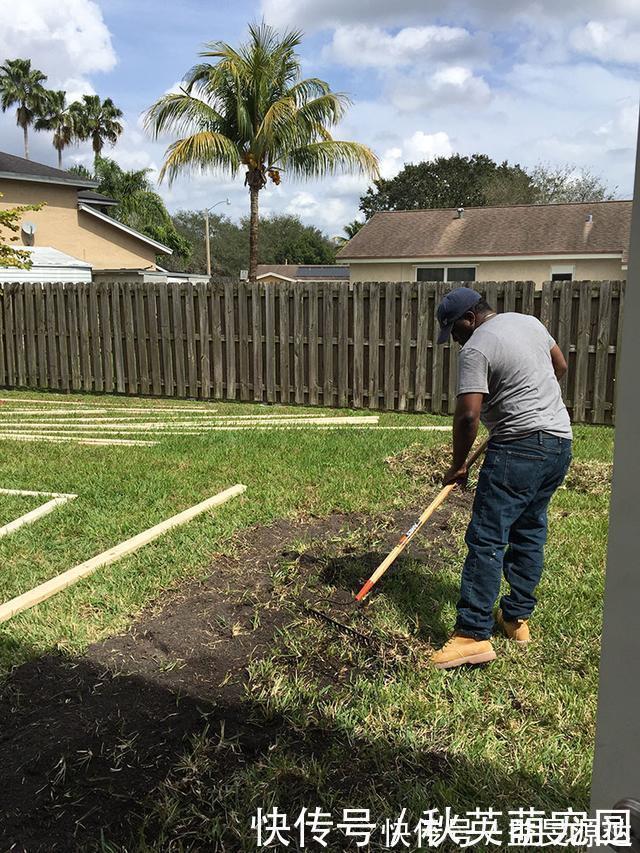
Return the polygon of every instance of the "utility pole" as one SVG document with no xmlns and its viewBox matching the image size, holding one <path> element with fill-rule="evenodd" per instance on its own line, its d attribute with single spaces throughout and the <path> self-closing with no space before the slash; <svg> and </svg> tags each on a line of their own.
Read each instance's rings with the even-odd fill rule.
<svg viewBox="0 0 640 853">
<path fill-rule="evenodd" d="M 206 261 L 207 276 L 211 278 L 211 262 L 210 239 L 210 235 L 209 214 L 211 210 L 221 204 L 231 205 L 229 197 L 219 202 L 204 210 L 205 224 L 205 239 Z"/>
</svg>

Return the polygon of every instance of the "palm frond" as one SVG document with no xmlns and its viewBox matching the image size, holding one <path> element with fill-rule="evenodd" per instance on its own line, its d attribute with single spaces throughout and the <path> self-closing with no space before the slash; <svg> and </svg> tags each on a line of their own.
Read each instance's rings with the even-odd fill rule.
<svg viewBox="0 0 640 853">
<path fill-rule="evenodd" d="M 146 112 L 144 118 L 144 127 L 156 138 L 164 132 L 169 130 L 179 134 L 187 133 L 203 129 L 217 130 L 223 122 L 222 116 L 212 107 L 202 100 L 184 92 L 166 94 L 153 104 Z"/>
<path fill-rule="evenodd" d="M 299 147 L 288 152 L 281 159 L 282 167 L 290 172 L 292 176 L 301 179 L 312 179 L 342 172 L 353 172 L 367 176 L 374 180 L 379 177 L 379 167 L 377 157 L 368 147 L 359 143 L 344 141 L 323 141 Z"/>
<path fill-rule="evenodd" d="M 167 175 L 170 183 L 180 174 L 193 169 L 205 170 L 210 169 L 228 170 L 235 176 L 240 166 L 240 159 L 234 142 L 224 135 L 210 131 L 202 131 L 173 142 L 167 150 L 164 163 L 159 175 L 159 181 L 163 180 Z"/>
</svg>

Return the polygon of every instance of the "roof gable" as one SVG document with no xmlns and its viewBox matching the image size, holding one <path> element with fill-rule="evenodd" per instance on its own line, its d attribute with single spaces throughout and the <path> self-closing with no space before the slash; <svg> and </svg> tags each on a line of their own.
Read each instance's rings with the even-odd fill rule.
<svg viewBox="0 0 640 853">
<path fill-rule="evenodd" d="M 81 187 L 92 188 L 98 185 L 97 181 L 84 178 L 69 172 L 9 154 L 5 152 L 0 152 L 0 179 L 21 180 L 48 183 L 64 184 L 73 187 Z"/>
</svg>

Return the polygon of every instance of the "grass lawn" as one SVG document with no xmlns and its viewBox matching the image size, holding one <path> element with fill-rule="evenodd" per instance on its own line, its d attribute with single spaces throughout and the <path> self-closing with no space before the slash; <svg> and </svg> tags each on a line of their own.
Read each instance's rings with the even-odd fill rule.
<svg viewBox="0 0 640 853">
<path fill-rule="evenodd" d="M 562 809 L 587 807 L 595 726 L 596 689 L 609 495 L 562 488 L 552 501 L 546 565 L 533 626 L 536 642 L 524 653 L 495 638 L 499 659 L 488 668 L 438 673 L 427 666 L 429 649 L 444 640 L 453 623 L 471 495 L 455 495 L 424 530 L 419 543 L 376 587 L 366 608 L 355 610 L 350 596 L 401 532 L 401 514 L 423 507 L 438 490 L 384 462 L 411 444 L 447 445 L 450 432 L 346 430 L 342 431 L 218 432 L 195 436 L 163 436 L 155 447 L 95 447 L 0 441 L 0 487 L 79 494 L 77 499 L 0 541 L 0 601 L 8 599 L 233 484 L 246 483 L 246 494 L 174 531 L 44 603 L 0 625 L 0 665 L 10 689 L 20 663 L 30 667 L 46 659 L 79 673 L 89 646 L 119 633 L 137 639 L 136 625 L 178 609 L 192 580 L 204 581 L 223 558 L 237 561 L 215 600 L 207 605 L 230 643 L 244 642 L 238 690 L 198 696 L 194 680 L 189 691 L 197 724 L 181 733 L 180 754 L 162 767 L 148 798 L 126 808 L 126 818 L 94 835 L 70 806 L 69 793 L 93 764 L 62 744 L 58 750 L 70 770 L 56 791 L 79 833 L 78 850 L 255 850 L 250 821 L 257 808 L 277 805 L 296 817 L 302 807 L 369 808 L 377 820 L 449 805 L 457 814 L 476 807 Z M 575 427 L 574 460 L 584 462 L 611 462 L 614 433 L 607 427 Z M 189 659 L 170 651 L 148 680 L 173 697 L 177 676 Z M 38 505 L 38 499 L 0 496 L 0 526 Z M 217 414 L 327 412 L 280 407 L 216 403 Z M 381 426 L 449 424 L 446 418 L 381 413 Z M 254 533 L 284 519 L 288 522 L 267 560 L 260 561 L 261 540 Z M 302 599 L 350 627 L 351 633 L 298 608 Z M 127 679 L 146 672 L 131 640 L 136 666 L 121 664 Z M 156 401 L 108 398 L 108 406 L 155 406 Z M 252 654 L 252 636 L 273 623 L 259 654 Z M 346 523 L 330 528 L 323 519 L 340 512 Z M 234 622 L 238 606 L 249 606 L 251 618 Z M 83 403 L 104 407 L 105 397 L 81 397 Z M 332 849 L 352 849 L 339 833 Z M 135 767 L 137 746 L 129 745 L 127 762 Z M 254 541 L 253 557 L 243 557 L 243 543 Z M 378 833 L 370 849 L 384 849 Z M 4 396 L 35 399 L 32 392 Z M 252 592 L 252 565 L 259 583 Z"/>
</svg>

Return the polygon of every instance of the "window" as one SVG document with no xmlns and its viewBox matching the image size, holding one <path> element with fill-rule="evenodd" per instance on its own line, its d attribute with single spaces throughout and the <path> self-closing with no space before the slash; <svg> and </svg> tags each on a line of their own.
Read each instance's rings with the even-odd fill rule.
<svg viewBox="0 0 640 853">
<path fill-rule="evenodd" d="M 551 281 L 572 281 L 575 273 L 575 265 L 553 265 L 551 268 Z"/>
<path fill-rule="evenodd" d="M 422 266 L 416 268 L 416 281 L 423 281 L 452 282 L 472 282 L 476 280 L 476 267 L 451 266 L 441 267 L 428 267 Z"/>
</svg>

